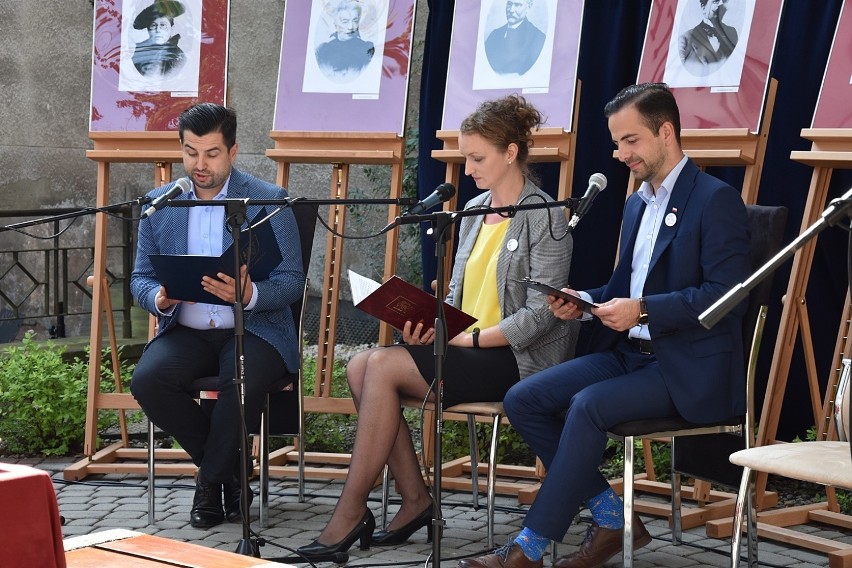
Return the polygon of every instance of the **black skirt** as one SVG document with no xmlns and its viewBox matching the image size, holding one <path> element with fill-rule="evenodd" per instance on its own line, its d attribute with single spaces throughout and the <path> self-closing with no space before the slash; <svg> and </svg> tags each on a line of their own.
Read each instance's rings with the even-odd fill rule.
<svg viewBox="0 0 852 568">
<path fill-rule="evenodd" d="M 443 368 L 443 407 L 447 408 L 456 404 L 471 402 L 501 402 L 509 388 L 520 380 L 517 362 L 511 348 L 505 347 L 482 349 L 448 346 Z M 435 379 L 435 358 L 433 345 L 411 345 L 403 344 L 398 345 L 408 350 L 421 374 L 429 385 Z"/>
</svg>

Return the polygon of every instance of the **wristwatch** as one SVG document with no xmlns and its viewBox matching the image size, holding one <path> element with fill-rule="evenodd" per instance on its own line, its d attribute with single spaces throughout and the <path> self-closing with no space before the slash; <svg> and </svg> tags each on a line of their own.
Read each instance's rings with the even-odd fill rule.
<svg viewBox="0 0 852 568">
<path fill-rule="evenodd" d="M 474 328 L 471 333 L 472 337 L 473 347 L 477 349 L 481 348 L 480 347 L 479 342 L 479 338 L 480 328 Z"/>
<path fill-rule="evenodd" d="M 638 325 L 647 325 L 648 321 L 648 313 L 646 301 L 645 297 L 640 297 L 638 301 L 639 301 L 639 312 Z"/>
</svg>

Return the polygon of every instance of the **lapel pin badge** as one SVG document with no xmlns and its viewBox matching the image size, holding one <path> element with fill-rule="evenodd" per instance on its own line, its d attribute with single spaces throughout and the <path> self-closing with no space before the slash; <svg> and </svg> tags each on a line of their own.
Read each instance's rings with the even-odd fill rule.
<svg viewBox="0 0 852 568">
<path fill-rule="evenodd" d="M 672 211 L 666 215 L 665 219 L 664 219 L 666 226 L 671 227 L 675 225 L 677 221 L 677 208 L 672 208 Z"/>
</svg>

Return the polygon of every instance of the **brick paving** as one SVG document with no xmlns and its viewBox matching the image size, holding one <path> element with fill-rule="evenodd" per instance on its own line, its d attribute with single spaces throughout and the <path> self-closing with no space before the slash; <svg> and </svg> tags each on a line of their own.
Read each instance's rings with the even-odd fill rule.
<svg viewBox="0 0 852 568">
<path fill-rule="evenodd" d="M 191 478 L 157 477 L 156 523 L 148 524 L 146 478 L 126 474 L 93 475 L 80 482 L 62 481 L 62 471 L 74 461 L 70 459 L 15 460 L 52 473 L 60 511 L 65 520 L 62 533 L 65 538 L 121 528 L 234 552 L 242 537 L 242 524 L 225 523 L 208 530 L 194 529 L 188 525 L 189 509 L 195 487 Z M 294 549 L 313 541 L 327 522 L 342 487 L 341 482 L 306 481 L 305 503 L 299 503 L 295 481 L 272 479 L 268 527 L 260 528 L 258 521 L 258 497 L 252 506 L 252 530 L 268 544 L 260 548 L 261 557 L 269 560 L 292 555 L 286 548 Z M 652 543 L 635 554 L 635 568 L 661 567 L 690 568 L 729 566 L 729 541 L 707 538 L 703 526 L 684 532 L 684 544 L 675 547 L 671 542 L 671 533 L 665 519 L 642 516 L 653 537 Z M 469 493 L 444 492 L 442 512 L 447 525 L 441 543 L 441 566 L 453 568 L 460 557 L 482 554 L 487 548 L 486 511 L 472 509 Z M 351 566 L 399 565 L 412 566 L 431 564 L 432 545 L 427 542 L 424 528 L 414 535 L 407 544 L 397 547 L 374 547 L 367 551 L 359 551 L 356 546 L 349 551 Z M 759 547 L 761 566 L 827 567 L 827 555 L 763 540 Z M 526 507 L 519 506 L 515 497 L 499 496 L 495 530 L 497 545 L 501 544 L 519 532 Z M 558 545 L 557 554 L 566 554 L 582 541 L 588 521 L 587 512 L 581 512 L 580 523 L 573 524 L 563 542 Z M 380 523 L 380 487 L 371 494 L 370 508 Z M 810 526 L 802 530 L 821 532 L 828 538 L 838 537 L 837 531 Z M 617 555 L 606 566 L 621 566 L 621 558 Z M 545 557 L 545 565 L 550 566 L 550 554 Z M 257 482 L 255 478 L 251 483 L 257 493 Z M 391 504 L 391 515 L 397 507 Z"/>
</svg>

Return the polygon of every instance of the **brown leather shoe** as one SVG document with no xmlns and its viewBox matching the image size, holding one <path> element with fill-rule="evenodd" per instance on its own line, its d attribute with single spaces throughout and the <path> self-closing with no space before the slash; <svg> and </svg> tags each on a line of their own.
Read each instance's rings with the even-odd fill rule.
<svg viewBox="0 0 852 568">
<path fill-rule="evenodd" d="M 601 566 L 611 558 L 623 550 L 623 529 L 608 529 L 598 526 L 594 521 L 587 531 L 586 537 L 578 550 L 568 555 L 558 557 L 553 563 L 554 568 L 596 568 Z M 635 515 L 633 523 L 633 541 L 634 551 L 645 546 L 651 542 L 652 538 L 639 517 Z"/>
<path fill-rule="evenodd" d="M 513 542 L 497 549 L 494 553 L 474 558 L 461 560 L 458 564 L 458 568 L 543 568 L 543 560 L 533 561 L 527 558 L 520 547 Z"/>
</svg>

